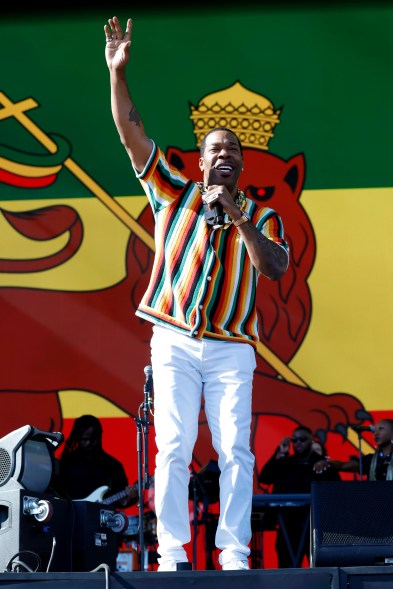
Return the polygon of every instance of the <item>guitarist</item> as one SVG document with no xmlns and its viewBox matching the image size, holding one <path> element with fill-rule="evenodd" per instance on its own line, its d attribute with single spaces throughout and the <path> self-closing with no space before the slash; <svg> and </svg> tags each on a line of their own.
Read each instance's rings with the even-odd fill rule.
<svg viewBox="0 0 393 589">
<path fill-rule="evenodd" d="M 138 497 L 137 486 L 129 486 L 123 463 L 103 450 L 102 443 L 102 425 L 98 418 L 92 415 L 83 415 L 75 420 L 72 430 L 66 441 L 58 466 L 59 481 L 61 488 L 69 499 L 101 500 L 100 498 L 90 499 L 99 488 L 106 487 L 107 491 L 102 497 L 104 503 L 109 504 L 104 498 L 109 495 L 108 501 L 113 497 L 113 506 L 120 508 L 127 508 L 137 503 Z"/>
</svg>

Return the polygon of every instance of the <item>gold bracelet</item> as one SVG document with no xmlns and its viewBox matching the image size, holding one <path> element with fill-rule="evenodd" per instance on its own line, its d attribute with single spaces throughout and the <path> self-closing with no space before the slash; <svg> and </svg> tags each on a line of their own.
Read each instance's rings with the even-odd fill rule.
<svg viewBox="0 0 393 589">
<path fill-rule="evenodd" d="M 241 217 L 236 221 L 233 222 L 233 223 L 235 227 L 239 227 L 240 226 L 250 220 L 249 219 L 249 218 L 244 212 Z"/>
</svg>

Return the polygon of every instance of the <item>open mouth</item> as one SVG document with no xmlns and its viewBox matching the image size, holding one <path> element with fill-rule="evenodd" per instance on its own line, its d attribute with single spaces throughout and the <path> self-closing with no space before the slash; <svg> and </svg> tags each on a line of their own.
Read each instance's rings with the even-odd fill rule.
<svg viewBox="0 0 393 589">
<path fill-rule="evenodd" d="M 215 168 L 214 169 L 222 174 L 227 175 L 231 174 L 233 172 L 234 168 L 235 167 L 229 164 L 222 164 L 215 166 Z"/>
</svg>

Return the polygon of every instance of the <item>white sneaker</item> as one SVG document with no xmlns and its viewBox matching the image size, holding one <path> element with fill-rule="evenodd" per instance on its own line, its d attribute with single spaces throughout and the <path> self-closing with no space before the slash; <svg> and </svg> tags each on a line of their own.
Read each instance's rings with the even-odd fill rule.
<svg viewBox="0 0 393 589">
<path fill-rule="evenodd" d="M 159 572 L 176 571 L 176 566 L 177 564 L 175 560 L 169 559 L 162 562 L 160 563 L 157 569 L 158 573 Z"/>
<path fill-rule="evenodd" d="M 250 568 L 247 560 L 232 560 L 222 565 L 222 570 L 250 570 Z"/>
</svg>

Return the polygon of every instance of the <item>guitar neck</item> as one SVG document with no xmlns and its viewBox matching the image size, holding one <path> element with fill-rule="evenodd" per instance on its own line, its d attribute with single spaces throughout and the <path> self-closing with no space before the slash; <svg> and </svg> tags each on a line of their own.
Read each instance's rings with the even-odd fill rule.
<svg viewBox="0 0 393 589">
<path fill-rule="evenodd" d="M 126 490 L 124 490 L 119 492 L 101 500 L 100 502 L 106 505 L 110 505 L 127 496 L 127 494 Z M 132 489 L 134 492 L 134 487 Z"/>
<path fill-rule="evenodd" d="M 127 496 L 138 498 L 138 484 L 133 485 L 128 493 L 124 490 L 105 498 L 101 499 L 100 502 L 106 505 L 110 505 Z M 148 478 L 149 486 L 154 480 L 154 475 Z"/>
</svg>

